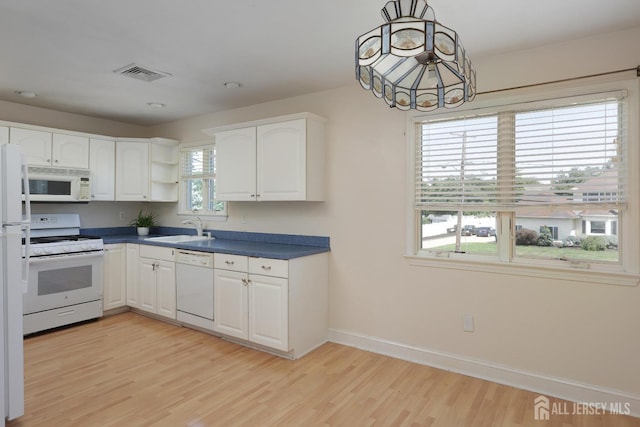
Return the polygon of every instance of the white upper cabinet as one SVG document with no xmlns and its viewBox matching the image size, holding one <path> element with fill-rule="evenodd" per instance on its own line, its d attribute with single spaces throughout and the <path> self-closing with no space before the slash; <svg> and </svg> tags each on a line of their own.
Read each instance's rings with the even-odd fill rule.
<svg viewBox="0 0 640 427">
<path fill-rule="evenodd" d="M 217 174 L 217 199 L 225 201 L 324 201 L 324 163 L 325 153 L 324 130 L 324 119 L 310 114 L 301 114 L 264 121 L 222 128 L 205 130 L 205 133 L 215 134 Z"/>
<path fill-rule="evenodd" d="M 91 200 L 102 201 L 113 201 L 115 198 L 115 140 L 94 138 L 90 138 L 90 161 L 91 183 Z"/>
<path fill-rule="evenodd" d="M 174 202 L 178 201 L 179 185 L 179 141 L 165 138 L 117 138 L 9 122 L 0 122 L 0 145 L 9 143 L 21 146 L 22 152 L 30 166 L 53 167 L 76 169 L 89 169 L 91 174 L 91 201 L 147 201 Z"/>
<path fill-rule="evenodd" d="M 116 143 L 116 201 L 149 201 L 149 144 L 147 140 L 118 140 Z"/>
<path fill-rule="evenodd" d="M 174 202 L 178 200 L 178 177 L 179 155 L 178 151 L 179 141 L 162 138 L 132 138 L 128 139 L 116 139 L 116 201 L 145 201 Z"/>
<path fill-rule="evenodd" d="M 10 130 L 10 143 L 20 145 L 24 156 L 25 156 L 29 165 L 51 166 L 51 155 L 52 133 L 43 131 L 17 128 L 12 127 Z"/>
<path fill-rule="evenodd" d="M 89 169 L 89 138 L 84 136 L 61 134 L 38 130 L 17 128 L 13 127 L 10 130 L 10 143 L 20 145 L 29 165 L 62 167 L 82 169 Z"/>
<path fill-rule="evenodd" d="M 89 168 L 89 138 L 84 136 L 69 135 L 53 133 L 52 150 L 52 166 L 56 166 L 74 168 L 80 168 L 85 169 Z"/>
<path fill-rule="evenodd" d="M 306 151 L 307 145 L 306 120 L 301 119 L 290 121 L 257 127 L 257 188 L 258 200 L 270 201 L 285 200 L 307 200 L 307 181 L 306 177 L 307 161 Z"/>
<path fill-rule="evenodd" d="M 216 153 L 216 171 L 217 199 L 225 201 L 239 201 L 256 200 L 256 127 L 250 127 L 222 132 L 215 135 Z"/>
<path fill-rule="evenodd" d="M 5 126 L 0 126 L 0 145 L 8 144 L 9 142 L 9 128 Z"/>
</svg>

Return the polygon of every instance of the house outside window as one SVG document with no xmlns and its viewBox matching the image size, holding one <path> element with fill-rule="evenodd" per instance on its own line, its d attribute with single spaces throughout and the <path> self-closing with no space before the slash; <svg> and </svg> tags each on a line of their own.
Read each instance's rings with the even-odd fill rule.
<svg viewBox="0 0 640 427">
<path fill-rule="evenodd" d="M 412 188 L 415 224 L 415 238 L 407 240 L 416 256 L 428 259 L 519 264 L 527 260 L 549 260 L 540 266 L 600 265 L 604 269 L 611 267 L 620 271 L 638 270 L 638 266 L 628 261 L 635 255 L 621 253 L 618 243 L 619 228 L 635 230 L 638 214 L 635 209 L 630 210 L 627 195 L 638 179 L 637 168 L 630 168 L 629 154 L 633 152 L 633 162 L 637 161 L 637 149 L 628 145 L 628 92 L 622 90 L 582 96 L 550 98 L 544 101 L 489 106 L 466 112 L 414 118 Z M 607 242 L 604 250 L 587 250 L 582 241 L 596 236 Z M 484 233 L 479 237 L 472 231 L 478 227 L 490 227 L 496 230 L 495 236 Z M 633 94 L 633 102 L 637 104 L 637 89 Z M 638 244 L 630 242 L 626 250 Z"/>
<path fill-rule="evenodd" d="M 606 234 L 606 222 L 604 221 L 589 221 L 590 228 L 589 232 L 592 234 Z"/>
</svg>

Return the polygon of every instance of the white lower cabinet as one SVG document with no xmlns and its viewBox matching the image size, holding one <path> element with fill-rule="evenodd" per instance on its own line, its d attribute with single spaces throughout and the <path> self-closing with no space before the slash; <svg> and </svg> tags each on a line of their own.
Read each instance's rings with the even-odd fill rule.
<svg viewBox="0 0 640 427">
<path fill-rule="evenodd" d="M 221 254 L 214 254 L 214 331 L 286 352 L 290 351 L 288 343 L 288 261 L 263 259 Z M 257 261 L 270 270 L 266 272 L 283 275 L 280 277 L 252 274 L 252 265 Z M 277 263 L 280 268 L 273 268 Z"/>
<path fill-rule="evenodd" d="M 126 243 L 126 284 L 127 306 L 135 308 L 140 308 L 139 270 L 139 244 Z"/>
<path fill-rule="evenodd" d="M 176 292 L 175 269 L 175 250 L 171 248 L 143 245 L 141 244 L 139 258 L 139 303 L 137 308 L 165 317 L 176 319 Z"/>
<path fill-rule="evenodd" d="M 292 358 L 298 358 L 317 347 L 326 341 L 328 325 L 328 275 L 327 254 L 321 254 L 289 260 L 277 260 L 215 253 L 214 258 L 214 331 L 222 334 L 285 353 Z"/>
<path fill-rule="evenodd" d="M 249 341 L 279 350 L 288 351 L 288 280 L 284 278 L 256 275 L 249 275 L 248 295 L 249 305 Z"/>
<path fill-rule="evenodd" d="M 126 244 L 111 244 L 105 245 L 104 250 L 103 303 L 103 310 L 105 311 L 126 306 L 127 305 L 126 274 Z"/>
<path fill-rule="evenodd" d="M 242 339 L 248 339 L 248 306 L 247 273 L 243 272 L 220 269 L 215 268 L 214 273 L 214 331 L 219 332 L 234 337 Z"/>
<path fill-rule="evenodd" d="M 287 260 L 281 260 L 214 253 L 213 308 L 213 334 L 235 339 L 239 342 L 295 359 L 301 357 L 326 342 L 328 330 L 328 254 L 324 253 Z M 126 253 L 126 306 L 176 320 L 176 290 L 180 283 L 176 283 L 175 249 L 149 245 L 127 244 L 114 246 L 120 247 L 120 252 L 109 252 L 108 257 L 119 255 L 119 261 L 107 262 L 110 271 L 115 271 L 117 264 L 122 262 L 122 245 Z M 114 296 L 108 300 L 119 300 Z"/>
</svg>

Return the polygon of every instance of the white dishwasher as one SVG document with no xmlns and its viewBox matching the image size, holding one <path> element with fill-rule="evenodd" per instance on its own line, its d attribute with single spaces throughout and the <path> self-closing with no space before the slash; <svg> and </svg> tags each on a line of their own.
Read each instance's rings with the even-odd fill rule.
<svg viewBox="0 0 640 427">
<path fill-rule="evenodd" d="M 213 330 L 214 308 L 214 294 L 213 253 L 196 252 L 185 250 L 176 250 L 175 260 L 176 264 L 176 297 L 177 321 L 209 330 Z"/>
</svg>

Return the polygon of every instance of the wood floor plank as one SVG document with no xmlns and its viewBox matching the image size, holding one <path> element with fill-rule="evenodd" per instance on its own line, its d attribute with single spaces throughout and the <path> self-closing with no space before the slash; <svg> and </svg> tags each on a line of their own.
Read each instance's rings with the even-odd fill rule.
<svg viewBox="0 0 640 427">
<path fill-rule="evenodd" d="M 533 404 L 537 394 L 331 343 L 327 343 L 300 360 L 292 361 L 240 346 L 200 332 L 162 322 L 133 313 L 124 313 L 97 321 L 25 339 L 25 363 L 26 415 L 8 423 L 8 427 L 72 426 L 93 427 L 187 426 L 192 427 L 360 426 L 427 427 L 487 426 L 640 427 L 640 419 L 615 415 L 553 415 L 548 422 L 534 421 Z"/>
</svg>

